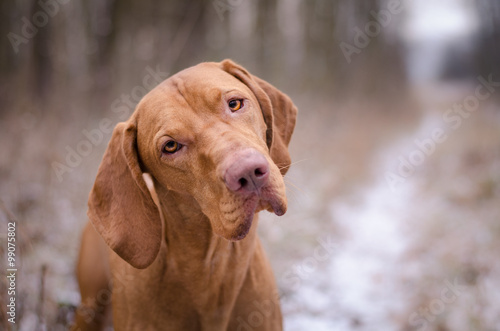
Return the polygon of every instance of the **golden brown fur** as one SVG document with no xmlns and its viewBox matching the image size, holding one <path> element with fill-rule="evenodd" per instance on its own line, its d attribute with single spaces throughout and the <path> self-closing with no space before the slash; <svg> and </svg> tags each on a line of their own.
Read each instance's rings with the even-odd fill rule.
<svg viewBox="0 0 500 331">
<path fill-rule="evenodd" d="M 83 235 L 78 267 L 78 278 L 82 296 L 82 305 L 77 314 L 76 330 L 99 330 L 109 317 L 112 306 L 114 330 L 282 330 L 282 320 L 274 277 L 256 232 L 258 211 L 266 209 L 280 215 L 285 213 L 287 206 L 283 177 L 291 163 L 287 148 L 294 127 L 297 110 L 289 98 L 271 85 L 248 73 L 245 69 L 229 60 L 218 63 L 203 63 L 174 75 L 159 85 L 143 98 L 128 121 L 117 125 L 101 164 L 89 200 L 89 218 L 93 226 L 87 225 Z M 164 147 L 172 139 L 184 146 L 175 153 L 166 153 Z M 228 106 L 232 100 L 242 100 L 243 107 L 237 111 Z"/>
</svg>

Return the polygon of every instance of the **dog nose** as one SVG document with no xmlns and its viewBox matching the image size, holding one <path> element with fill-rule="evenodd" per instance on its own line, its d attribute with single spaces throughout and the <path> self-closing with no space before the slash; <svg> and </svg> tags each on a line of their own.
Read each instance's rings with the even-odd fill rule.
<svg viewBox="0 0 500 331">
<path fill-rule="evenodd" d="M 234 192 L 238 191 L 242 191 L 250 193 L 253 192 L 257 192 L 267 183 L 269 176 L 269 166 L 268 162 L 264 156 L 256 151 L 249 151 L 236 157 L 229 166 L 225 172 L 224 179 L 226 185 L 228 189 Z"/>
</svg>

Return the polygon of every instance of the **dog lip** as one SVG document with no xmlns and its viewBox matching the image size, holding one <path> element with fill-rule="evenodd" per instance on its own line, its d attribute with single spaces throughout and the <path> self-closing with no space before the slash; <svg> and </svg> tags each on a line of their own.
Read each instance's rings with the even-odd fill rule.
<svg viewBox="0 0 500 331">
<path fill-rule="evenodd" d="M 270 212 L 272 212 L 278 216 L 281 216 L 285 214 L 287 210 L 286 198 L 282 197 L 270 188 L 269 190 L 263 189 L 260 196 L 261 206 Z"/>
<path fill-rule="evenodd" d="M 251 214 L 246 215 L 244 219 L 241 223 L 237 228 L 235 232 L 236 234 L 229 239 L 232 241 L 238 241 L 244 239 L 248 234 L 250 230 L 253 223 L 253 221 L 254 213 L 249 213 Z"/>
<path fill-rule="evenodd" d="M 281 216 L 285 214 L 286 212 L 286 210 L 280 206 L 278 207 L 273 207 L 274 212 L 277 216 Z"/>
<path fill-rule="evenodd" d="M 267 202 L 269 206 L 268 208 L 264 208 L 266 209 L 270 212 L 273 212 L 275 215 L 280 216 L 284 215 L 285 214 L 287 209 L 285 204 L 283 202 L 276 200 L 268 200 L 264 202 Z"/>
<path fill-rule="evenodd" d="M 273 213 L 278 216 L 281 216 L 285 214 L 287 209 L 286 199 L 283 198 L 268 186 L 266 186 L 257 192 L 253 192 L 245 197 L 241 211 L 240 217 L 236 218 L 233 223 L 239 223 L 235 230 L 233 231 L 233 235 L 228 239 L 231 241 L 238 241 L 244 239 L 250 231 L 255 213 L 261 210 L 265 209 Z"/>
</svg>

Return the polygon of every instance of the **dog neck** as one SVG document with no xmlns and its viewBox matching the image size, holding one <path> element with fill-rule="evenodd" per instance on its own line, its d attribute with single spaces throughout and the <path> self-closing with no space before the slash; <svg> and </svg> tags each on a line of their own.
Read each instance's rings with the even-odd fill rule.
<svg viewBox="0 0 500 331">
<path fill-rule="evenodd" d="M 168 190 L 159 186 L 157 191 L 163 222 L 163 241 L 166 245 L 168 258 L 169 261 L 181 263 L 186 262 L 200 261 L 205 265 L 225 265 L 224 260 L 236 257 L 241 261 L 249 260 L 252 255 L 256 240 L 257 217 L 254 215 L 254 224 L 245 239 L 237 242 L 233 242 L 221 237 L 213 232 L 209 218 L 204 214 L 196 201 L 191 195 L 183 194 Z M 191 261 L 179 261 L 178 258 L 183 259 L 187 258 Z"/>
</svg>

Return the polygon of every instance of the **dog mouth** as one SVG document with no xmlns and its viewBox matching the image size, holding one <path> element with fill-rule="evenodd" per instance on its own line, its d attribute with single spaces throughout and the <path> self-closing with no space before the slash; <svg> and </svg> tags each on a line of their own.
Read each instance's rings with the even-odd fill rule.
<svg viewBox="0 0 500 331">
<path fill-rule="evenodd" d="M 229 223 L 236 226 L 233 230 L 231 235 L 228 239 L 232 241 L 238 241 L 244 239 L 250 231 L 255 214 L 263 210 L 266 210 L 273 213 L 278 216 L 281 216 L 285 214 L 287 209 L 286 198 L 281 197 L 266 189 L 263 189 L 259 194 L 254 193 L 246 197 L 240 207 L 236 208 L 237 214 L 233 213 L 232 217 L 226 218 L 224 223 Z"/>
<path fill-rule="evenodd" d="M 251 217 L 246 217 L 237 227 L 233 236 L 228 239 L 231 241 L 239 241 L 243 239 L 247 236 L 250 231 L 253 221 L 253 215 L 249 216 Z"/>
<path fill-rule="evenodd" d="M 262 200 L 261 203 L 261 208 L 262 210 L 266 210 L 278 216 L 281 216 L 285 214 L 287 209 L 286 201 L 270 200 Z"/>
</svg>

